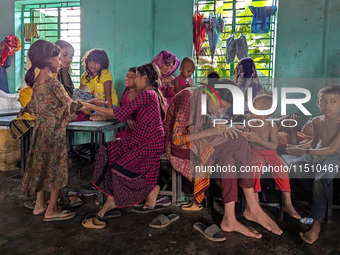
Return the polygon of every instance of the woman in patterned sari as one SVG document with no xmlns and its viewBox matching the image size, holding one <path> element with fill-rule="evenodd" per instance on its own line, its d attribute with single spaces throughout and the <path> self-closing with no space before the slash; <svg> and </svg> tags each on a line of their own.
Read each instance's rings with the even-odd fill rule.
<svg viewBox="0 0 340 255">
<path fill-rule="evenodd" d="M 235 166 L 239 170 L 241 165 L 250 167 L 251 163 L 250 151 L 247 141 L 244 137 L 237 135 L 237 131 L 233 128 L 226 128 L 226 126 L 218 125 L 211 127 L 211 121 L 209 117 L 201 114 L 201 90 L 188 88 L 183 90 L 175 96 L 170 105 L 168 111 L 165 125 L 166 137 L 166 150 L 167 156 L 173 167 L 187 178 L 194 183 L 194 201 L 187 210 L 198 210 L 204 197 L 204 192 L 209 188 L 209 180 L 212 176 L 209 172 L 199 171 L 206 166 L 212 166 L 217 162 L 219 166 Z M 244 212 L 244 217 L 249 220 L 254 221 L 258 223 L 273 233 L 280 235 L 282 232 L 275 222 L 262 210 L 259 204 L 255 199 L 252 177 L 245 174 L 230 171 L 221 176 L 222 199 L 224 204 L 224 216 L 220 225 L 222 230 L 229 232 L 235 231 L 254 238 L 261 238 L 261 235 L 257 231 L 238 222 L 235 216 L 235 203 L 237 200 L 237 191 L 239 185 L 243 189 L 247 203 L 247 207 Z M 207 110 L 209 114 L 214 114 L 222 108 L 227 108 L 231 106 L 226 100 L 228 96 L 227 90 L 217 89 L 221 99 L 222 105 L 214 103 L 214 100 L 209 97 Z M 234 84 L 229 80 L 223 80 L 223 83 Z M 215 101 L 219 102 L 216 96 Z"/>
</svg>

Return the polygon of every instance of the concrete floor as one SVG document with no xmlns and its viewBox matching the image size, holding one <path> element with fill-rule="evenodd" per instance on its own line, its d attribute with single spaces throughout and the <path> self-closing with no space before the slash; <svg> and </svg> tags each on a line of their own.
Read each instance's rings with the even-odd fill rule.
<svg viewBox="0 0 340 255">
<path fill-rule="evenodd" d="M 259 240 L 248 238 L 236 233 L 225 233 L 227 241 L 218 243 L 207 240 L 191 226 L 198 220 L 206 224 L 219 223 L 223 216 L 216 211 L 210 214 L 206 209 L 196 213 L 185 213 L 177 207 L 171 206 L 165 209 L 162 213 L 169 213 L 174 212 L 180 214 L 180 219 L 163 229 L 153 229 L 148 227 L 149 222 L 160 213 L 155 212 L 142 215 L 134 213 L 130 208 L 121 209 L 123 215 L 119 218 L 111 219 L 105 229 L 99 230 L 86 229 L 82 227 L 81 222 L 87 212 L 96 211 L 101 207 L 95 205 L 94 201 L 95 197 L 82 197 L 85 203 L 80 207 L 74 209 L 77 213 L 76 217 L 68 221 L 47 223 L 43 222 L 43 216 L 33 216 L 32 211 L 23 207 L 23 202 L 34 197 L 26 198 L 20 190 L 20 179 L 6 178 L 16 172 L 0 172 L 0 217 L 1 221 L 0 228 L 0 255 L 32 254 L 36 255 L 49 254 L 148 254 L 286 254 L 340 254 L 340 211 L 334 211 L 332 224 L 324 224 L 322 232 L 318 241 L 312 245 L 303 244 L 298 235 L 299 231 L 306 231 L 308 227 L 288 217 L 277 222 L 284 232 L 281 237 L 270 233 L 255 223 L 247 222 L 240 214 L 239 221 L 257 229 L 264 237 Z M 81 178 L 77 177 L 76 170 L 71 170 L 71 186 L 88 188 L 91 176 L 92 164 L 84 170 Z M 300 212 L 308 208 L 301 208 Z"/>
</svg>

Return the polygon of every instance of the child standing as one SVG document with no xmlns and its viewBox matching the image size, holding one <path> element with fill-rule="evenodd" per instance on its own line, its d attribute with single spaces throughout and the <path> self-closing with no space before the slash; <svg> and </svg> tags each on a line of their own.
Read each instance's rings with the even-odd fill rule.
<svg viewBox="0 0 340 255">
<path fill-rule="evenodd" d="M 182 62 L 180 68 L 181 74 L 175 78 L 174 85 L 175 92 L 177 93 L 182 90 L 188 87 L 190 87 L 191 84 L 193 84 L 191 77 L 195 69 L 195 63 L 193 59 L 188 57 L 185 57 Z"/>
<path fill-rule="evenodd" d="M 313 197 L 311 213 L 314 220 L 311 229 L 304 234 L 300 233 L 302 240 L 310 244 L 317 240 L 321 229 L 321 223 L 324 219 L 326 212 L 329 189 L 329 184 L 339 172 L 340 152 L 340 86 L 334 85 L 329 85 L 320 89 L 318 93 L 318 99 L 317 104 L 320 110 L 323 115 L 314 118 L 312 122 L 313 128 L 313 140 L 306 144 L 296 145 L 288 145 L 287 153 L 297 156 L 304 155 L 298 158 L 294 163 L 309 169 L 309 173 L 315 173 L 313 187 Z"/>
<path fill-rule="evenodd" d="M 72 80 L 70 76 L 70 66 L 72 62 L 74 54 L 74 50 L 73 46 L 69 43 L 63 40 L 58 40 L 54 43 L 61 49 L 60 55 L 60 59 L 61 65 L 57 74 L 57 79 L 63 84 L 65 89 L 71 98 L 72 98 L 74 89 L 74 86 Z"/>
<path fill-rule="evenodd" d="M 250 119 L 256 119 L 252 121 L 252 126 L 247 125 L 245 129 L 248 141 L 251 143 L 251 148 L 252 164 L 258 167 L 258 171 L 253 172 L 254 182 L 254 190 L 256 194 L 256 198 L 258 199 L 258 194 L 261 190 L 261 186 L 260 181 L 262 173 L 262 166 L 267 165 L 281 169 L 283 171 L 272 171 L 276 184 L 276 188 L 282 191 L 284 199 L 284 209 L 292 218 L 300 219 L 301 217 L 292 206 L 289 173 L 284 171 L 284 164 L 280 157 L 279 158 L 276 152 L 278 144 L 278 133 L 276 124 L 272 124 L 272 122 L 265 120 L 270 116 L 262 115 L 256 115 L 250 112 Z M 272 104 L 272 96 L 270 95 L 263 94 L 254 98 L 253 103 L 254 108 L 258 110 L 267 110 L 271 108 Z"/>
<path fill-rule="evenodd" d="M 122 122 L 126 122 L 131 116 L 133 112 L 137 112 L 137 118 L 135 127 L 131 136 L 126 137 L 122 139 L 108 142 L 106 147 L 102 145 L 97 154 L 97 159 L 95 169 L 93 176 L 93 184 L 102 192 L 108 196 L 106 202 L 98 213 L 99 217 L 104 217 L 106 212 L 116 207 L 125 207 L 134 205 L 146 198 L 147 202 L 140 210 L 146 212 L 164 208 L 161 206 L 156 206 L 156 199 L 160 188 L 157 184 L 158 172 L 160 164 L 160 156 L 164 150 L 164 133 L 162 121 L 165 117 L 164 103 L 162 95 L 158 89 L 161 84 L 159 77 L 159 72 L 157 67 L 150 63 L 137 68 L 136 88 L 141 91 L 138 96 L 127 105 L 110 109 L 100 108 L 87 103 L 83 102 L 83 110 L 89 109 L 112 116 L 112 118 L 117 118 Z"/>
<path fill-rule="evenodd" d="M 118 106 L 118 98 L 116 92 L 114 88 L 112 74 L 108 69 L 109 65 L 109 60 L 107 55 L 105 51 L 100 49 L 92 49 L 85 54 L 82 60 L 86 71 L 84 73 L 81 78 L 81 82 L 80 89 L 84 91 L 86 87 L 95 97 L 103 99 L 108 102 L 106 106 L 108 108 L 113 108 L 113 105 Z"/>
<path fill-rule="evenodd" d="M 38 40 L 29 48 L 28 56 L 33 64 L 25 76 L 25 80 L 28 86 L 32 87 L 33 92 L 31 100 L 22 111 L 30 113 L 36 117 L 29 150 L 26 169 L 22 181 L 22 190 L 27 191 L 36 192 L 36 201 L 33 213 L 35 215 L 44 214 L 44 221 L 57 221 L 70 219 L 74 217 L 75 213 L 68 210 L 59 210 L 57 203 L 60 189 L 68 185 L 68 161 L 66 131 L 67 124 L 75 117 L 75 112 L 82 106 L 77 102 L 72 100 L 69 96 L 60 82 L 52 77 L 52 73 L 56 73 L 60 63 L 60 48 L 53 44 L 43 40 Z M 44 194 L 45 191 L 51 192 L 50 198 L 48 206 L 45 205 Z M 35 68 L 39 68 L 41 73 L 35 78 L 34 72 Z"/>
</svg>

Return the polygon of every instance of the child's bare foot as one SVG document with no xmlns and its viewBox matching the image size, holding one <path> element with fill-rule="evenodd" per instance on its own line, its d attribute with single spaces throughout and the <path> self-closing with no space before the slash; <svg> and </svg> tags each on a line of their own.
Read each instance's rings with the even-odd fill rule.
<svg viewBox="0 0 340 255">
<path fill-rule="evenodd" d="M 160 186 L 158 185 L 156 185 L 156 186 L 147 197 L 145 205 L 147 205 L 152 208 L 154 208 L 156 204 L 157 197 L 160 190 Z"/>
<path fill-rule="evenodd" d="M 297 212 L 291 203 L 290 205 L 285 204 L 284 207 L 284 211 L 290 215 L 292 217 L 296 219 L 300 219 L 302 217 Z"/>
<path fill-rule="evenodd" d="M 275 234 L 280 235 L 282 234 L 282 231 L 276 223 L 263 211 L 259 204 L 255 204 L 252 209 L 248 207 L 244 210 L 243 214 L 246 219 L 250 221 L 253 221 L 261 225 L 268 230 Z"/>
<path fill-rule="evenodd" d="M 259 196 L 258 192 L 253 193 L 255 194 L 255 199 L 259 204 Z"/>
<path fill-rule="evenodd" d="M 309 244 L 313 244 L 318 238 L 319 233 L 321 228 L 320 223 L 320 222 L 314 220 L 312 227 L 309 231 L 304 234 L 300 232 L 299 234 L 302 240 L 307 243 Z"/>
<path fill-rule="evenodd" d="M 262 238 L 262 235 L 253 228 L 245 226 L 236 220 L 232 222 L 228 221 L 223 219 L 220 225 L 221 229 L 224 231 L 228 232 L 232 232 L 234 231 L 242 234 L 246 236 L 255 238 L 259 239 Z"/>
<path fill-rule="evenodd" d="M 107 212 L 115 208 L 116 208 L 116 203 L 115 205 L 114 198 L 112 197 L 108 197 L 104 204 L 98 213 L 98 217 L 99 216 L 103 218 Z"/>
<path fill-rule="evenodd" d="M 39 206 L 35 206 L 33 211 L 33 215 L 38 216 L 36 215 L 41 215 L 46 211 L 47 207 L 47 206 L 46 204 L 42 204 L 44 205 L 37 207 Z"/>
</svg>

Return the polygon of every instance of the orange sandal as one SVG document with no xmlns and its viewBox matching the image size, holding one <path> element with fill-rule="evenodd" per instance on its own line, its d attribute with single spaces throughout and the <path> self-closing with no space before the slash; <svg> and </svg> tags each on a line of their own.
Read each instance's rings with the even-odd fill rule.
<svg viewBox="0 0 340 255">
<path fill-rule="evenodd" d="M 200 211 L 204 208 L 203 207 L 200 203 L 200 205 L 197 205 L 193 202 L 189 203 L 191 204 L 183 205 L 182 204 L 181 209 L 185 211 Z"/>
</svg>

